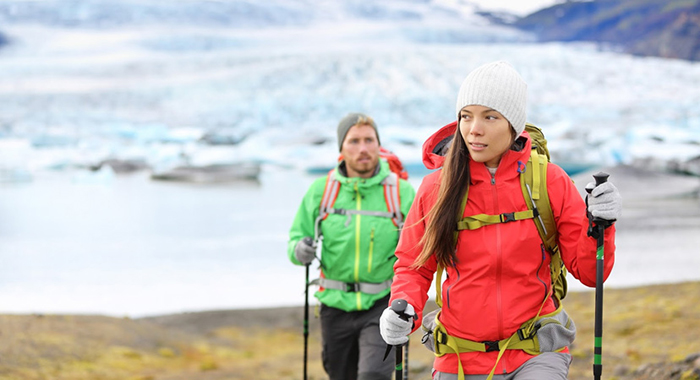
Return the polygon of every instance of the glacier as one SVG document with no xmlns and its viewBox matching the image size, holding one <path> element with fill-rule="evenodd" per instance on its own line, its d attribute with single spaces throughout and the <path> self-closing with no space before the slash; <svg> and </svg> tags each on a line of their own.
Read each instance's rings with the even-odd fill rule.
<svg viewBox="0 0 700 380">
<path fill-rule="evenodd" d="M 0 205 L 0 252 L 10 252 L 0 273 L 0 304 L 10 312 L 89 312 L 136 315 L 230 307 L 258 307 L 298 304 L 304 287 L 285 286 L 300 283 L 301 273 L 285 259 L 287 229 L 307 185 L 336 160 L 335 125 L 347 112 L 367 112 L 377 121 L 383 145 L 398 154 L 408 168 L 415 187 L 423 175 L 420 147 L 426 137 L 455 118 L 454 104 L 459 85 L 468 72 L 482 63 L 502 59 L 512 63 L 529 85 L 528 120 L 544 129 L 555 163 L 593 168 L 629 164 L 649 170 L 692 170 L 700 152 L 700 63 L 628 56 L 594 44 L 534 43 L 534 37 L 506 27 L 490 25 L 472 2 L 457 0 L 391 0 L 373 6 L 361 1 L 182 1 L 175 4 L 165 1 L 45 0 L 40 2 L 4 1 L 0 3 L 1 30 L 9 42 L 0 48 Z M 259 181 L 210 185 L 161 183 L 148 179 L 147 171 L 125 174 L 98 165 L 108 159 L 144 164 L 149 169 L 180 163 L 184 155 L 199 163 L 254 162 L 261 165 Z M 612 286 L 629 286 L 645 280 L 621 267 L 610 280 Z M 682 274 L 657 272 L 656 282 L 694 278 L 691 262 Z M 254 284 L 261 294 L 244 291 Z M 646 256 L 650 267 L 662 265 Z M 231 290 L 222 298 L 221 289 Z"/>
</svg>

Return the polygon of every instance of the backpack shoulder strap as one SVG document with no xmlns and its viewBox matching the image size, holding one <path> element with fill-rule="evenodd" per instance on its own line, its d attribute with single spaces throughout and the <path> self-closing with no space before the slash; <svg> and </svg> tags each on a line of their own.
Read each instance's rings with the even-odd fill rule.
<svg viewBox="0 0 700 380">
<path fill-rule="evenodd" d="M 327 177 L 326 184 L 320 205 L 320 216 L 324 220 L 328 215 L 329 210 L 331 209 L 337 198 L 340 186 L 340 182 L 335 178 L 335 168 L 329 171 Z"/>
<path fill-rule="evenodd" d="M 555 295 L 559 300 L 563 299 L 567 291 L 567 285 L 565 279 L 566 270 L 563 263 L 557 241 L 557 235 L 556 224 L 549 200 L 547 188 L 547 166 L 549 161 L 546 155 L 533 148 L 530 157 L 525 165 L 519 163 L 520 182 L 524 198 L 527 206 L 527 210 L 496 215 L 480 214 L 458 219 L 456 232 L 466 229 L 471 230 L 477 229 L 488 225 L 528 219 L 533 219 L 544 246 L 547 251 L 551 253 L 551 262 L 550 266 L 552 282 L 555 288 Z M 462 202 L 462 211 L 466 205 L 467 193 Z"/>
<path fill-rule="evenodd" d="M 524 171 L 520 174 L 520 183 L 527 206 L 534 211 L 535 215 L 534 219 L 542 240 L 545 244 L 546 248 L 552 250 L 556 245 L 557 230 L 548 196 L 547 185 L 547 168 L 548 162 L 546 158 L 533 149 Z"/>
<path fill-rule="evenodd" d="M 555 297 L 560 300 L 566 295 L 567 289 L 565 278 L 566 272 L 557 241 L 557 233 L 556 224 L 549 200 L 547 186 L 547 172 L 548 158 L 533 148 L 525 169 L 520 176 L 521 186 L 526 203 L 529 209 L 533 210 L 535 216 L 533 219 L 543 242 L 546 250 L 552 254 L 550 267 L 552 283 L 555 285 Z"/>
<path fill-rule="evenodd" d="M 340 183 L 335 177 L 335 168 L 328 173 L 324 191 L 319 208 L 319 214 L 315 222 L 315 229 L 314 233 L 316 242 L 321 236 L 320 226 L 321 222 L 327 218 L 330 213 L 348 216 L 346 227 L 350 223 L 352 215 L 365 215 L 390 218 L 400 232 L 403 225 L 403 216 L 401 212 L 401 208 L 399 175 L 391 171 L 381 182 L 384 189 L 384 197 L 387 208 L 387 212 L 380 211 L 362 210 L 334 209 L 333 206 L 338 196 L 340 187 Z"/>
<path fill-rule="evenodd" d="M 326 219 L 338 195 L 340 183 L 335 177 L 335 169 L 331 169 L 328 173 L 324 190 L 321 200 L 319 210 L 319 214 L 315 221 L 314 232 L 314 237 L 315 241 L 318 241 L 320 237 L 320 222 Z"/>
<path fill-rule="evenodd" d="M 392 220 L 396 227 L 398 227 L 400 231 L 403 226 L 403 217 L 400 206 L 401 206 L 400 195 L 400 184 L 399 182 L 400 178 L 398 174 L 394 172 L 390 172 L 384 179 L 382 183 L 384 187 L 384 194 L 387 210 L 391 214 L 393 214 Z"/>
</svg>

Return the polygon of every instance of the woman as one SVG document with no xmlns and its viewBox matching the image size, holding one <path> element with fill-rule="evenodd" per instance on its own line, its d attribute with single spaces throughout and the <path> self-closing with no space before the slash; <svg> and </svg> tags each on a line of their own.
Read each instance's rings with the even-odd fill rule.
<svg viewBox="0 0 700 380">
<path fill-rule="evenodd" d="M 444 269 L 446 277 L 439 294 L 444 305 L 436 318 L 432 315 L 423 319 L 424 328 L 439 331 L 426 336 L 436 351 L 433 379 L 484 379 L 488 378 L 501 379 L 566 379 L 571 358 L 567 347 L 573 339 L 575 328 L 561 308 L 552 290 L 552 278 L 549 268 L 552 255 L 546 253 L 535 223 L 529 219 L 486 225 L 480 228 L 457 230 L 457 220 L 479 214 L 496 215 L 528 210 L 520 182 L 520 172 L 530 156 L 532 146 L 529 134 L 525 130 L 527 85 L 510 64 L 500 61 L 483 65 L 469 74 L 461 85 L 456 104 L 458 123 L 446 126 L 426 141 L 423 154 L 426 165 L 432 168 L 443 167 L 424 178 L 408 216 L 396 252 L 397 258 L 390 300 L 402 299 L 407 302 L 406 313 L 420 321 L 434 275 L 439 268 Z M 596 280 L 596 239 L 588 235 L 589 226 L 586 205 L 571 180 L 561 168 L 551 163 L 547 165 L 547 189 L 558 235 L 557 241 L 565 267 L 586 286 L 594 287 Z M 588 210 L 594 217 L 610 221 L 605 229 L 605 279 L 610 274 L 614 260 L 614 220 L 620 216 L 621 204 L 619 192 L 609 181 L 595 188 L 588 199 Z M 380 319 L 380 330 L 385 341 L 393 345 L 405 343 L 415 328 L 412 317 L 405 321 L 388 307 Z M 537 330 L 533 325 L 546 317 L 559 322 Z M 443 146 L 447 135 L 452 137 L 451 146 Z M 467 203 L 462 204 L 468 188 Z"/>
</svg>

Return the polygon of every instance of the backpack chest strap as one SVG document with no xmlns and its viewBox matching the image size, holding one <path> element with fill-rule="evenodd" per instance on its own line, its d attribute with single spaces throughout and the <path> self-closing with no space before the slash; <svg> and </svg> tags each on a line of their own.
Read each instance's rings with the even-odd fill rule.
<svg viewBox="0 0 700 380">
<path fill-rule="evenodd" d="M 457 223 L 457 230 L 474 230 L 489 225 L 529 219 L 532 219 L 538 216 L 537 209 L 534 210 L 528 210 L 510 213 L 505 213 L 496 215 L 480 214 L 467 217 L 464 218 Z"/>
<path fill-rule="evenodd" d="M 326 214 L 347 215 L 347 219 L 345 223 L 345 227 L 349 226 L 352 220 L 352 215 L 361 215 L 381 217 L 390 218 L 394 218 L 397 216 L 393 213 L 380 211 L 362 210 L 343 209 L 339 209 L 330 208 L 322 211 Z"/>
<path fill-rule="evenodd" d="M 335 177 L 334 168 L 328 174 L 319 210 L 319 215 L 315 223 L 315 236 L 317 239 L 320 235 L 320 223 L 330 214 L 347 215 L 345 226 L 349 226 L 352 221 L 352 215 L 363 215 L 390 218 L 400 231 L 403 225 L 403 217 L 400 207 L 399 176 L 395 173 L 391 172 L 382 180 L 381 184 L 384 188 L 384 195 L 387 211 L 379 211 L 350 209 L 332 208 L 338 196 L 340 187 L 340 182 Z"/>
<path fill-rule="evenodd" d="M 339 290 L 345 292 L 360 292 L 370 294 L 378 294 L 391 287 L 393 279 L 390 279 L 380 283 L 368 283 L 364 282 L 354 283 L 347 283 L 342 281 L 334 280 L 322 277 L 312 281 L 311 284 L 320 286 L 327 289 Z"/>
</svg>

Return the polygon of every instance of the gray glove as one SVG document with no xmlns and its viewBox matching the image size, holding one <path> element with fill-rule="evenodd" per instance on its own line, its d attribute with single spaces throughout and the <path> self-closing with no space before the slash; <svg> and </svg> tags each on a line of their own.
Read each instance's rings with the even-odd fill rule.
<svg viewBox="0 0 700 380">
<path fill-rule="evenodd" d="M 594 183 L 588 183 L 587 188 L 594 187 L 588 197 L 588 210 L 593 217 L 611 221 L 619 219 L 622 211 L 621 196 L 617 188 L 610 182 L 605 182 L 596 187 Z"/>
<path fill-rule="evenodd" d="M 297 243 L 294 250 L 295 258 L 304 265 L 307 265 L 311 263 L 315 257 L 316 252 L 316 248 L 314 246 L 314 240 L 310 237 L 305 237 Z"/>
<path fill-rule="evenodd" d="M 413 317 L 408 318 L 408 321 L 401 319 L 399 315 L 389 307 L 385 309 L 380 317 L 379 324 L 380 333 L 385 342 L 390 345 L 401 345 L 405 343 L 409 340 L 408 336 L 411 332 L 414 325 Z M 414 307 L 410 303 L 406 305 L 404 313 L 410 315 L 415 315 Z"/>
</svg>

